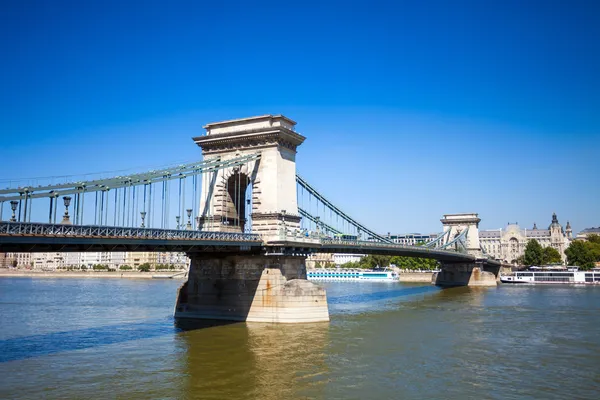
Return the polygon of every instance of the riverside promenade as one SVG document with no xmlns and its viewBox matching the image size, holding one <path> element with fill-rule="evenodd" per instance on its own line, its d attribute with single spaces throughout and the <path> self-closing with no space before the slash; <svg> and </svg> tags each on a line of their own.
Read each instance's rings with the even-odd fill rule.
<svg viewBox="0 0 600 400">
<path fill-rule="evenodd" d="M 128 271 L 110 271 L 41 271 L 14 269 L 0 269 L 0 278 L 7 277 L 51 278 L 116 278 L 139 279 L 151 279 L 154 277 L 168 277 L 173 276 L 173 279 L 183 279 L 186 274 L 181 271 L 152 271 L 148 272 Z"/>
<path fill-rule="evenodd" d="M 432 283 L 432 278 L 433 272 L 398 272 L 399 282 L 425 283 Z"/>
</svg>

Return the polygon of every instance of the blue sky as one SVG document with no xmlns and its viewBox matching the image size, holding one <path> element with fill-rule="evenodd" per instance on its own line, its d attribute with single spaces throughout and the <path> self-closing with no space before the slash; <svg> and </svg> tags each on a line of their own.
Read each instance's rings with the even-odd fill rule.
<svg viewBox="0 0 600 400">
<path fill-rule="evenodd" d="M 297 121 L 298 131 L 308 137 L 297 153 L 298 171 L 327 197 L 368 226 L 382 232 L 439 232 L 443 213 L 479 212 L 483 228 L 500 228 L 510 221 L 526 227 L 548 225 L 553 211 L 564 225 L 568 219 L 576 231 L 600 224 L 600 186 L 598 157 L 600 136 L 600 3 L 593 1 L 524 1 L 265 2 L 51 1 L 5 0 L 0 11 L 0 125 L 2 166 L 0 180 L 145 168 L 200 158 L 200 152 L 190 138 L 202 133 L 204 123 L 279 112 Z"/>
</svg>

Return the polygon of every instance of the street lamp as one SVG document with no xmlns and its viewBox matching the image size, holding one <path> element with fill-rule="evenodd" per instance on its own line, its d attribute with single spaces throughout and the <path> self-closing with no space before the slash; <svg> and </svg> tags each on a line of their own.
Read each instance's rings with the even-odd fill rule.
<svg viewBox="0 0 600 400">
<path fill-rule="evenodd" d="M 200 217 L 198 216 L 195 217 L 196 225 L 196 229 L 199 230 L 200 230 Z"/>
<path fill-rule="evenodd" d="M 145 221 L 146 213 L 145 211 L 141 211 L 140 213 L 141 217 L 141 228 L 145 228 Z"/>
<path fill-rule="evenodd" d="M 180 225 L 180 216 L 176 216 L 176 229 L 179 229 Z"/>
<path fill-rule="evenodd" d="M 12 216 L 10 220 L 10 222 L 16 222 L 16 210 L 18 206 L 18 201 L 14 200 L 13 199 L 10 203 L 12 212 Z"/>
<path fill-rule="evenodd" d="M 69 206 L 70 206 L 71 198 L 70 196 L 63 196 L 63 200 L 65 208 L 65 212 L 63 216 L 62 224 L 71 224 L 71 223 L 68 210 Z"/>
<path fill-rule="evenodd" d="M 191 220 L 192 209 L 186 209 L 186 213 L 187 213 L 188 220 L 186 228 L 187 230 L 191 230 L 192 229 Z"/>
</svg>

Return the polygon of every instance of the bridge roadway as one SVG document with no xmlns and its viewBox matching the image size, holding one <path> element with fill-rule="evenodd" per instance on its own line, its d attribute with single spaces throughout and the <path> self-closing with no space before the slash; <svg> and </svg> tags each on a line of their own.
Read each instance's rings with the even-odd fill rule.
<svg viewBox="0 0 600 400">
<path fill-rule="evenodd" d="M 477 258 L 469 254 L 446 250 L 432 249 L 423 247 L 368 241 L 353 241 L 314 237 L 299 237 L 265 243 L 260 235 L 247 233 L 217 232 L 207 232 L 192 230 L 184 230 L 76 225 L 36 223 L 0 222 L 0 252 L 82 252 L 105 251 L 166 251 L 189 252 L 227 252 L 244 254 L 253 253 L 294 253 L 299 254 L 322 253 L 341 253 L 387 255 L 428 258 L 446 262 L 474 262 Z"/>
<path fill-rule="evenodd" d="M 252 251 L 261 252 L 264 246 L 261 237 L 255 234 L 216 232 L 204 232 L 192 230 L 182 230 L 142 228 L 34 223 L 0 222 L 0 251 L 5 252 L 84 252 L 107 251 L 165 251 L 188 252 L 237 252 L 245 254 Z"/>
</svg>

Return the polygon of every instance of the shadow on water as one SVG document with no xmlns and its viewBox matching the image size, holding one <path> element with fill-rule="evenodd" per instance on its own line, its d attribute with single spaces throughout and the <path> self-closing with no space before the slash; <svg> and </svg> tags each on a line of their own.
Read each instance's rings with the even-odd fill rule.
<svg viewBox="0 0 600 400">
<path fill-rule="evenodd" d="M 0 340 L 0 362 L 4 362 L 29 358 L 67 351 L 79 350 L 89 348 L 166 335 L 173 334 L 176 330 L 172 323 L 172 318 L 165 319 L 96 327 L 70 331 L 19 337 L 4 340 Z"/>
<path fill-rule="evenodd" d="M 157 337 L 176 334 L 180 332 L 209 328 L 231 324 L 240 322 L 207 320 L 203 321 L 188 321 L 184 320 L 178 321 L 171 318 L 164 319 L 104 326 L 69 331 L 18 337 L 4 340 L 0 340 L 0 363 L 42 356 L 67 351 L 72 351 Z"/>
<path fill-rule="evenodd" d="M 183 332 L 203 329 L 237 324 L 244 324 L 244 322 L 237 321 L 217 320 L 201 320 L 181 318 L 176 318 L 174 321 L 174 325 L 178 332 Z"/>
</svg>

